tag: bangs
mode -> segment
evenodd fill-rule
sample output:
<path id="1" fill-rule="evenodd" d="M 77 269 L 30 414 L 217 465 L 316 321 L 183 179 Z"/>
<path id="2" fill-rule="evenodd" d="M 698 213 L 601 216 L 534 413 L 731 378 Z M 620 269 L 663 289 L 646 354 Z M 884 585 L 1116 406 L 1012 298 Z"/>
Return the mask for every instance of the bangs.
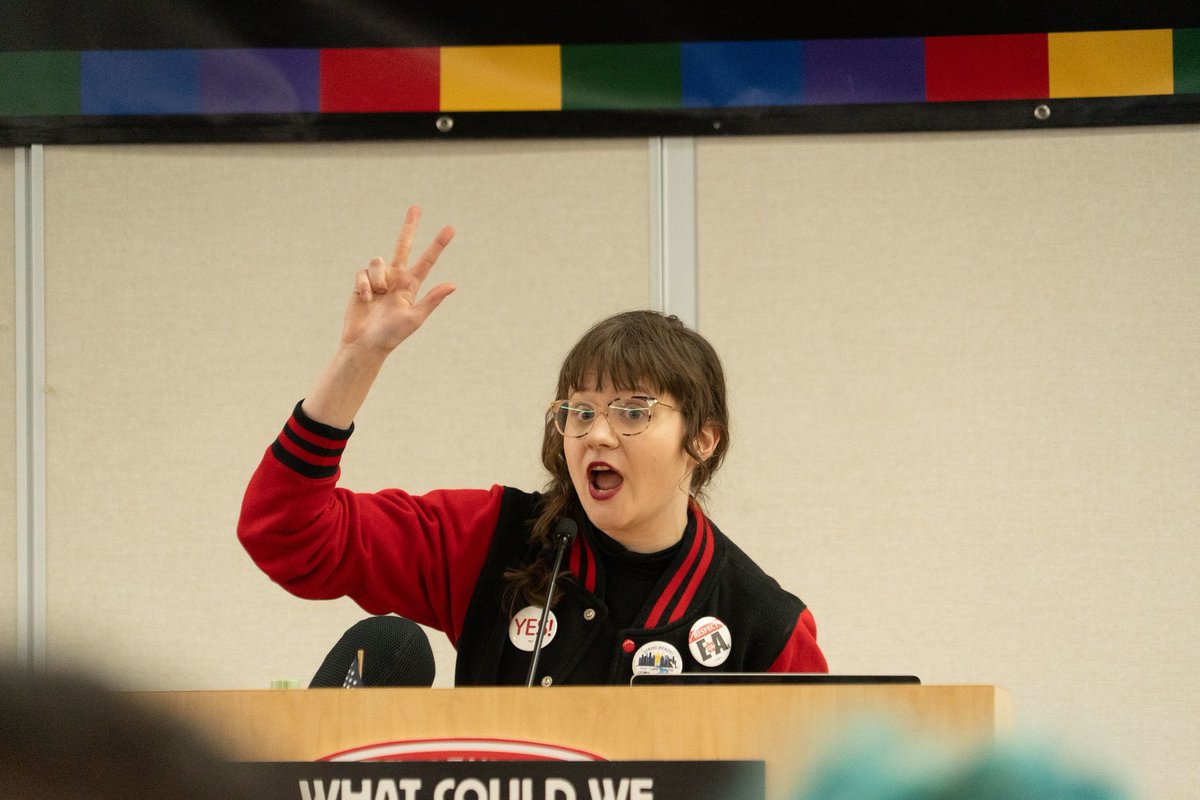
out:
<path id="1" fill-rule="evenodd" d="M 660 338 L 644 330 L 635 330 L 630 326 L 624 326 L 608 331 L 594 330 L 576 345 L 563 363 L 558 390 L 560 397 L 564 397 L 572 390 L 597 390 L 606 383 L 620 391 L 640 390 L 670 393 L 677 401 L 685 398 L 684 380 L 678 371 L 669 369 L 669 364 L 676 360 L 671 343 L 656 340 Z"/>

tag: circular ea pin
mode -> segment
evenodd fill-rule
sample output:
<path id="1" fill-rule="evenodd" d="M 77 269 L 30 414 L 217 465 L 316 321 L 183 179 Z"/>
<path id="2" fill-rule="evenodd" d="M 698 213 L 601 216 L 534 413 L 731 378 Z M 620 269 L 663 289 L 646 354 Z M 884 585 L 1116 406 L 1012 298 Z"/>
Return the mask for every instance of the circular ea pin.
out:
<path id="1" fill-rule="evenodd" d="M 633 655 L 632 670 L 634 675 L 678 674 L 682 673 L 682 659 L 678 650 L 667 642 L 659 641 L 652 641 L 640 647 Z"/>
<path id="2" fill-rule="evenodd" d="M 508 633 L 510 640 L 515 647 L 526 652 L 532 652 L 535 645 L 542 613 L 542 608 L 530 605 L 517 612 L 510 622 Z M 554 638 L 557 631 L 557 622 L 555 614 L 552 610 L 547 617 L 545 633 L 541 645 L 544 649 Z"/>
<path id="3" fill-rule="evenodd" d="M 697 620 L 689 631 L 689 648 L 692 655 L 699 664 L 706 667 L 716 667 L 725 662 L 731 650 L 731 636 L 728 628 L 720 619 L 708 615 Z"/>

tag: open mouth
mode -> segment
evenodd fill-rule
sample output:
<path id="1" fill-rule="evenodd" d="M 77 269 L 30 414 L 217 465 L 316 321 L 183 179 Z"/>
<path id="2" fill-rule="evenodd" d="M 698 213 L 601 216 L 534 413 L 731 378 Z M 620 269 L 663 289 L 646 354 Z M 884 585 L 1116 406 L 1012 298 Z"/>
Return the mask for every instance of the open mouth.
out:
<path id="1" fill-rule="evenodd" d="M 597 463 L 588 466 L 588 482 L 590 495 L 596 499 L 606 499 L 615 495 L 623 483 L 623 476 L 606 464 Z"/>

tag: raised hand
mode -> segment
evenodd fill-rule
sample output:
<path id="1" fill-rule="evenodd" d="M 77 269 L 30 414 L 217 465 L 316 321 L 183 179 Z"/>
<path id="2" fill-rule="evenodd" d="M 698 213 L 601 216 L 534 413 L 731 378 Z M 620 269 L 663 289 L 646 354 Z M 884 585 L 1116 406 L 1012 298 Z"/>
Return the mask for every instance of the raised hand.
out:
<path id="1" fill-rule="evenodd" d="M 453 238 L 454 232 L 450 226 L 442 228 L 418 259 L 409 266 L 408 261 L 420 218 L 420 209 L 414 205 L 408 209 L 390 264 L 379 257 L 372 259 L 368 266 L 356 274 L 354 291 L 347 307 L 342 335 L 343 344 L 373 348 L 389 352 L 417 330 L 437 307 L 456 288 L 450 283 L 438 284 L 419 297 L 422 285 L 441 253 Z"/>
<path id="2" fill-rule="evenodd" d="M 421 286 L 454 233 L 452 228 L 444 227 L 412 265 L 407 264 L 421 211 L 416 206 L 409 208 L 390 264 L 378 257 L 356 275 L 355 288 L 346 309 L 340 347 L 303 402 L 304 411 L 314 420 L 340 428 L 347 428 L 358 413 L 389 353 L 420 327 L 441 302 L 456 289 L 451 283 L 438 284 L 421 295 Z"/>

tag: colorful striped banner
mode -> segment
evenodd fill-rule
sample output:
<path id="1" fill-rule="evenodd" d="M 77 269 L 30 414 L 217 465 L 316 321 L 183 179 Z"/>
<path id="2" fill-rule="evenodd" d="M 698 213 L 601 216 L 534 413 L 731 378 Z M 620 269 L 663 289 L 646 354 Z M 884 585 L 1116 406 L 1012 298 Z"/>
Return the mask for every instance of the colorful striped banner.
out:
<path id="1" fill-rule="evenodd" d="M 752 41 L 662 44 L 476 46 L 426 48 L 166 50 L 59 52 L 0 52 L 0 117 L 60 117 L 501 111 L 728 109 L 732 108 L 1018 100 L 1200 94 L 1200 29 L 1158 30 L 902 38 Z"/>

